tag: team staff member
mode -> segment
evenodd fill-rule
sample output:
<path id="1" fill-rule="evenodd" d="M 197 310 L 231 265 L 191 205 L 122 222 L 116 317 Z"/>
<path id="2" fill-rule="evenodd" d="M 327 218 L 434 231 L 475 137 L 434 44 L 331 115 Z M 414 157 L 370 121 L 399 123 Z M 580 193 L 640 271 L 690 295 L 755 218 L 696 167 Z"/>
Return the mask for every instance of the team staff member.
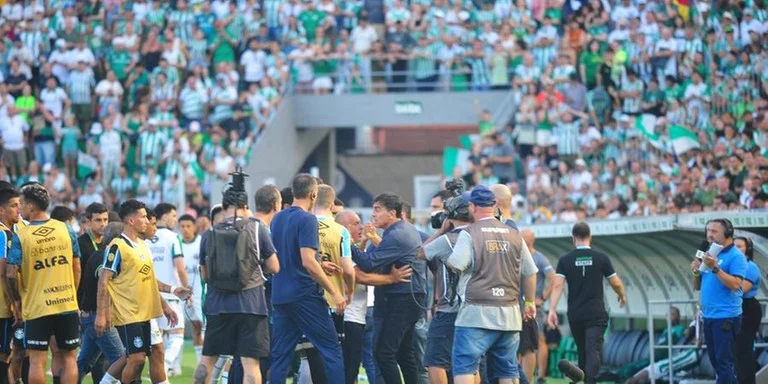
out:
<path id="1" fill-rule="evenodd" d="M 355 275 L 354 268 L 351 257 L 351 242 L 350 235 L 347 229 L 333 220 L 334 215 L 332 210 L 335 205 L 335 193 L 332 187 L 322 183 L 318 188 L 318 193 L 313 212 L 318 219 L 319 237 L 319 254 L 323 268 L 337 291 L 345 293 L 349 304 L 353 296 Z M 322 365 L 322 359 L 317 349 L 311 348 L 306 351 L 313 383 L 325 383 L 326 379 Z M 336 313 L 332 295 L 326 291 L 324 295 L 331 310 L 333 320 L 340 337 L 343 341 L 344 331 L 343 326 L 344 314 Z"/>
<path id="2" fill-rule="evenodd" d="M 107 207 L 100 203 L 92 203 L 87 208 L 82 217 L 82 233 L 78 238 L 78 243 L 81 253 L 81 265 L 84 271 L 92 256 L 101 248 L 102 244 L 104 231 L 109 219 Z M 80 379 L 90 371 L 95 383 L 99 381 L 108 367 L 114 361 L 106 362 L 96 345 L 92 337 L 86 346 L 85 340 L 81 340 L 81 346 L 77 360 Z M 92 324 L 95 317 L 95 294 L 96 284 L 92 285 L 93 293 L 92 311 L 83 309 L 84 295 L 84 285 L 81 281 L 78 291 L 78 302 L 81 312 L 81 329 L 87 329 L 86 322 L 92 330 Z M 87 276 L 91 280 L 95 280 L 96 276 Z M 91 356 L 97 357 L 95 361 L 91 361 Z M 80 336 L 85 339 L 84 331 Z M 114 340 L 119 340 L 116 334 Z M 120 345 L 114 348 L 120 349 Z M 86 273 L 82 279 L 85 280 Z"/>
<path id="3" fill-rule="evenodd" d="M 94 383 L 100 382 L 109 366 L 117 361 L 124 354 L 124 349 L 117 332 L 113 327 L 105 331 L 101 336 L 97 336 L 94 325 L 97 311 L 98 270 L 103 263 L 103 255 L 110 241 L 122 233 L 122 224 L 118 222 L 105 226 L 102 225 L 102 218 L 107 219 L 108 215 L 105 207 L 98 203 L 93 203 L 85 211 L 99 211 L 103 206 L 104 212 L 88 215 L 93 233 L 98 235 L 98 249 L 91 255 L 83 266 L 83 271 L 78 302 L 80 309 L 81 341 L 80 351 L 77 358 L 77 363 L 80 382 L 90 372 Z M 79 240 L 81 249 L 91 243 L 90 233 L 86 233 L 80 236 Z M 107 363 L 107 367 L 99 367 L 103 363 Z"/>
<path id="4" fill-rule="evenodd" d="M 272 278 L 272 299 L 273 311 L 271 383 L 284 383 L 294 352 L 295 346 L 303 334 L 321 354 L 329 383 L 341 384 L 344 380 L 344 369 L 341 350 L 336 329 L 328 309 L 328 302 L 323 298 L 321 289 L 330 292 L 337 312 L 342 315 L 347 303 L 343 292 L 338 290 L 327 276 L 317 259 L 317 252 L 319 248 L 319 231 L 317 218 L 310 213 L 314 207 L 318 194 L 318 183 L 310 174 L 300 174 L 293 178 L 292 187 L 293 205 L 275 215 L 271 228 L 273 240 L 279 260 L 281 271 Z"/>
<path id="5" fill-rule="evenodd" d="M 495 184 L 489 188 L 494 194 L 496 201 L 496 207 L 500 216 L 500 221 L 512 228 L 518 229 L 516 222 L 510 218 L 512 207 L 512 195 L 509 187 L 503 184 Z"/>
<path id="6" fill-rule="evenodd" d="M 19 192 L 12 188 L 0 189 L 0 276 L 6 276 L 7 263 L 10 250 L 11 241 L 13 234 L 12 230 L 14 222 L 18 220 L 20 205 L 20 196 Z M 8 360 L 11 354 L 11 342 L 13 338 L 13 325 L 15 321 L 12 310 L 13 303 L 5 283 L 0 284 L 0 328 L 0 336 L 3 342 L 0 346 L 0 383 L 4 382 L 8 383 Z"/>
<path id="7" fill-rule="evenodd" d="M 126 357 L 121 358 L 112 365 L 102 379 L 101 384 L 130 383 L 139 377 L 144 365 L 145 359 L 151 352 L 151 331 L 150 320 L 164 315 L 170 323 L 175 323 L 178 319 L 175 312 L 162 300 L 158 291 L 171 292 L 181 295 L 186 289 L 182 287 L 173 287 L 158 281 L 154 273 L 151 253 L 140 235 L 147 230 L 148 223 L 146 207 L 138 200 L 127 200 L 121 204 L 119 212 L 123 220 L 123 233 L 111 241 L 104 255 L 103 264 L 99 272 L 97 300 L 97 313 L 94 325 L 97 337 L 101 335 L 114 324 L 125 350 Z M 166 380 L 158 384 L 168 384 Z"/>
<path id="8" fill-rule="evenodd" d="M 742 284 L 743 299 L 742 308 L 742 322 L 740 331 L 737 333 L 734 356 L 736 363 L 737 376 L 739 384 L 755 384 L 755 377 L 756 358 L 753 347 L 755 338 L 762 318 L 762 312 L 760 304 L 755 298 L 758 291 L 761 279 L 760 269 L 753 260 L 754 248 L 752 240 L 745 237 L 736 237 L 734 241 L 735 246 L 747 257 L 747 265 L 746 274 Z"/>
<path id="9" fill-rule="evenodd" d="M 742 281 L 747 271 L 747 260 L 743 253 L 734 246 L 734 230 L 731 222 L 726 219 L 716 219 L 709 222 L 706 227 L 707 242 L 716 243 L 724 247 L 717 256 L 707 254 L 702 260 L 707 267 L 707 271 L 701 273 L 701 296 L 702 316 L 704 320 L 704 332 L 708 355 L 717 375 L 717 384 L 737 383 L 733 357 L 734 345 L 737 334 L 741 326 L 742 304 Z M 699 271 L 701 261 L 696 257 L 691 265 L 692 271 Z"/>
<path id="10" fill-rule="evenodd" d="M 401 218 L 402 210 L 402 199 L 397 195 L 389 193 L 382 193 L 373 200 L 372 226 L 366 226 L 363 233 L 373 246 L 367 251 L 353 248 L 353 259 L 361 270 L 383 274 L 388 273 L 392 268 L 410 264 L 415 272 L 410 283 L 394 284 L 375 288 L 374 321 L 374 355 L 377 367 L 385 383 L 389 384 L 401 382 L 400 371 L 405 382 L 409 384 L 418 382 L 420 370 L 414 347 L 414 327 L 423 314 L 422 308 L 426 295 L 426 280 L 425 271 L 416 266 L 418 251 L 422 244 L 420 234 L 414 226 Z M 374 226 L 385 231 L 380 238 L 375 231 Z"/>
<path id="11" fill-rule="evenodd" d="M 9 260 L 10 266 L 7 270 L 8 286 L 15 301 L 21 300 L 21 313 L 26 322 L 25 344 L 30 360 L 29 383 L 46 383 L 45 371 L 50 338 L 54 335 L 64 364 L 60 376 L 63 383 L 76 383 L 78 378 L 76 362 L 76 350 L 79 344 L 79 329 L 77 295 L 77 290 L 80 278 L 80 253 L 74 232 L 64 223 L 50 219 L 45 213 L 50 203 L 50 196 L 45 188 L 38 184 L 25 186 L 21 191 L 21 215 L 30 219 L 29 225 L 21 230 L 13 237 Z M 20 293 L 17 280 L 21 278 Z"/>
<path id="12" fill-rule="evenodd" d="M 490 354 L 495 357 L 491 363 L 495 378 L 504 381 L 517 379 L 519 375 L 516 365 L 516 356 L 519 343 L 519 333 L 522 328 L 522 319 L 519 302 L 520 292 L 520 275 L 524 276 L 522 290 L 526 297 L 533 297 L 535 290 L 535 275 L 537 271 L 527 247 L 517 231 L 502 223 L 494 217 L 496 203 L 494 194 L 487 188 L 480 186 L 473 189 L 470 195 L 470 210 L 475 221 L 459 234 L 453 252 L 444 262 L 451 268 L 460 273 L 458 292 L 461 302 L 455 325 L 452 365 L 455 384 L 470 384 L 474 382 L 482 355 Z M 525 318 L 533 318 L 535 314 L 535 303 L 525 302 Z"/>
<path id="13" fill-rule="evenodd" d="M 400 268 L 392 268 L 389 274 L 385 275 L 364 272 L 355 266 L 355 273 L 356 287 L 353 299 L 344 311 L 344 325 L 345 335 L 342 345 L 345 368 L 345 384 L 354 384 L 357 380 L 365 342 L 365 335 L 367 326 L 366 315 L 368 304 L 368 286 L 380 286 L 401 283 L 410 283 L 410 278 L 412 274 L 412 269 L 409 265 L 405 265 Z M 347 210 L 336 214 L 336 222 L 342 225 L 349 231 L 352 243 L 360 248 L 364 248 L 363 229 L 360 218 L 352 211 Z M 366 374 L 371 378 L 376 377 L 375 369 L 370 369 L 370 366 L 365 366 Z"/>
<path id="14" fill-rule="evenodd" d="M 619 302 L 622 308 L 626 303 L 624 287 L 615 271 L 610 260 L 605 254 L 591 249 L 591 232 L 587 223 L 576 223 L 572 230 L 572 240 L 576 249 L 561 257 L 557 265 L 548 318 L 549 327 L 555 328 L 558 323 L 556 309 L 563 291 L 564 281 L 568 282 L 568 321 L 577 346 L 579 361 L 579 368 L 584 371 L 584 382 L 588 384 L 595 383 L 600 370 L 604 335 L 608 320 L 608 313 L 604 304 L 603 278 L 607 279 L 613 290 L 617 293 Z"/>
<path id="15" fill-rule="evenodd" d="M 544 335 L 544 327 L 546 323 L 545 314 L 542 308 L 543 303 L 547 301 L 551 293 L 553 282 L 555 278 L 555 271 L 545 256 L 534 248 L 535 240 L 535 233 L 527 229 L 520 232 L 532 256 L 537 269 L 535 305 L 537 310 L 535 319 L 524 321 L 519 352 L 522 371 L 529 382 L 533 382 L 533 376 L 538 356 L 539 380 L 545 380 L 548 362 L 548 349 Z"/>
<path id="16" fill-rule="evenodd" d="M 437 309 L 429 327 L 428 331 L 424 364 L 428 371 L 429 380 L 430 384 L 445 384 L 449 383 L 455 326 L 456 317 L 461 303 L 456 296 L 456 287 L 458 283 L 458 275 L 451 270 L 443 261 L 450 256 L 460 233 L 473 221 L 469 209 L 469 201 L 463 197 L 455 197 L 445 202 L 446 212 L 446 220 L 443 227 L 425 242 L 419 256 L 427 259 L 435 276 L 435 305 Z"/>

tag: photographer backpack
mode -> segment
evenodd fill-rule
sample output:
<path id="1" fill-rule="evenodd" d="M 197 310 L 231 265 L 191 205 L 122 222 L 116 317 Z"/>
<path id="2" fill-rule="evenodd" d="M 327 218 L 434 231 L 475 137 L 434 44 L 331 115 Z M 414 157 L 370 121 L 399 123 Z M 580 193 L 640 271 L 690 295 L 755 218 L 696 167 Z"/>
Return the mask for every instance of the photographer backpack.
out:
<path id="1" fill-rule="evenodd" d="M 261 258 L 258 237 L 261 224 L 255 219 L 236 218 L 233 222 L 225 222 L 211 229 L 210 238 L 206 243 L 206 267 L 208 271 L 208 284 L 215 289 L 232 292 L 237 292 L 263 285 L 266 280 L 261 269 Z"/>

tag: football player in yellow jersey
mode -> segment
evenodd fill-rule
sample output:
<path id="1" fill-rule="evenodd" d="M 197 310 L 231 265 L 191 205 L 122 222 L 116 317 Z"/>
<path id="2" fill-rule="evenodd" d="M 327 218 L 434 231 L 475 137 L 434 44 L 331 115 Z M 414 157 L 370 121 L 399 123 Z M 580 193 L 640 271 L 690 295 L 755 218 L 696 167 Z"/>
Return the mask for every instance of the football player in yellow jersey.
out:
<path id="1" fill-rule="evenodd" d="M 55 336 L 62 365 L 59 375 L 62 383 L 76 383 L 78 379 L 76 360 L 76 350 L 79 344 L 79 323 L 76 293 L 80 276 L 79 249 L 74 232 L 66 224 L 48 217 L 46 211 L 50 203 L 50 195 L 44 187 L 38 184 L 31 184 L 21 189 L 21 214 L 30 220 L 29 224 L 14 234 L 8 260 L 7 277 L 9 290 L 14 300 L 21 300 L 21 310 L 25 325 L 24 343 L 30 358 L 29 382 L 35 384 L 46 383 L 45 370 L 50 337 Z M 20 290 L 17 282 L 21 280 Z"/>
<path id="2" fill-rule="evenodd" d="M 97 298 L 97 317 L 95 321 L 95 329 L 98 336 L 111 325 L 115 326 L 126 350 L 127 358 L 122 358 L 113 364 L 103 378 L 101 383 L 129 383 L 138 378 L 144 366 L 145 358 L 151 351 L 151 331 L 150 320 L 165 315 L 173 325 L 178 321 L 175 312 L 161 298 L 158 291 L 178 293 L 189 289 L 173 287 L 155 280 L 151 253 L 139 235 L 146 230 L 148 223 L 145 205 L 137 200 L 129 200 L 122 203 L 119 210 L 124 226 L 123 233 L 109 244 L 105 253 L 103 265 L 99 272 L 99 282 Z"/>
<path id="3" fill-rule="evenodd" d="M 351 240 L 349 232 L 345 227 L 335 222 L 333 218 L 332 208 L 335 200 L 335 190 L 330 186 L 322 183 L 318 188 L 318 195 L 313 212 L 317 216 L 320 243 L 318 252 L 321 257 L 321 261 L 332 282 L 339 292 L 345 292 L 348 297 L 354 292 L 354 267 L 351 257 Z M 325 297 L 332 309 L 336 307 L 332 296 L 326 292 Z"/>
<path id="4" fill-rule="evenodd" d="M 19 216 L 20 204 L 20 194 L 13 187 L 9 188 L 0 189 L 0 276 L 4 277 L 6 274 L 7 259 L 13 235 L 12 229 Z M 0 283 L 0 343 L 0 382 L 3 382 L 2 377 L 8 377 L 8 359 L 11 352 L 11 343 L 14 334 L 13 327 L 15 321 L 12 309 L 13 305 L 13 301 L 4 283 Z"/>
<path id="5" fill-rule="evenodd" d="M 337 292 L 345 292 L 348 305 L 351 301 L 355 285 L 355 278 L 354 265 L 351 258 L 351 237 L 347 229 L 334 221 L 332 209 L 335 204 L 335 191 L 331 186 L 324 184 L 319 184 L 317 197 L 313 211 L 318 220 L 319 242 L 318 254 L 321 259 L 321 265 Z M 344 314 L 336 312 L 336 304 L 332 295 L 326 291 L 324 295 L 332 312 L 332 317 L 340 338 L 344 336 Z M 311 367 L 322 367 L 322 357 L 316 348 L 311 348 L 306 351 L 306 355 Z M 321 369 L 313 369 L 312 374 L 313 382 L 326 382 L 325 372 Z M 301 345 L 307 345 L 309 341 L 302 338 Z"/>

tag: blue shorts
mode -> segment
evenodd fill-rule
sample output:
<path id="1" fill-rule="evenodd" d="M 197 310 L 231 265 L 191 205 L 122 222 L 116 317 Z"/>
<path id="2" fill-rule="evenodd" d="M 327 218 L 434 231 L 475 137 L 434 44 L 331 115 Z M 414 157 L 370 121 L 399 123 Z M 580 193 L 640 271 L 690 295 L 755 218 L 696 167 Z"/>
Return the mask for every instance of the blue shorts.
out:
<path id="1" fill-rule="evenodd" d="M 440 368 L 447 370 L 451 370 L 452 353 L 454 338 L 455 321 L 458 313 L 437 312 L 435 316 L 431 321 L 427 336 L 426 347 L 424 357 L 424 366 Z"/>
<path id="2" fill-rule="evenodd" d="M 493 356 L 488 362 L 493 365 L 488 368 L 493 370 L 495 379 L 519 378 L 519 373 L 517 365 L 517 355 L 520 339 L 520 331 L 504 331 L 456 326 L 455 329 L 453 355 L 452 364 L 454 376 L 461 375 L 472 375 L 478 372 L 479 363 L 483 355 Z"/>

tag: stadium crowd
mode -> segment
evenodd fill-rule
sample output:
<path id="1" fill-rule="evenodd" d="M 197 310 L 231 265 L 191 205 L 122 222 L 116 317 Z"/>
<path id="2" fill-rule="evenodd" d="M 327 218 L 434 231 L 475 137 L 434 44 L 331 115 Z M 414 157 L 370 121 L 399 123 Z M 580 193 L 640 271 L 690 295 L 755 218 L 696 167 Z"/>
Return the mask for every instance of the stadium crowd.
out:
<path id="1" fill-rule="evenodd" d="M 286 91 L 325 93 L 355 92 L 512 89 L 519 107 L 511 123 L 498 125 L 486 110 L 479 126 L 480 134 L 498 134 L 473 143 L 469 166 L 456 168 L 469 184 L 509 183 L 523 212 L 518 218 L 527 223 L 727 209 L 764 208 L 768 189 L 768 124 L 765 120 L 766 40 L 768 13 L 761 2 L 736 3 L 714 8 L 707 3 L 623 1 L 483 1 L 384 1 L 383 8 L 361 1 L 300 1 L 296 0 L 234 1 L 6 1 L 0 9 L 5 44 L 0 45 L 0 113 L 3 136 L 3 178 L 19 185 L 30 180 L 42 181 L 52 192 L 54 200 L 81 213 L 91 201 L 109 205 L 134 196 L 154 207 L 160 201 L 186 204 L 184 211 L 205 211 L 212 179 L 224 179 L 234 167 L 248 162 L 250 151 Z M 697 141 L 684 151 L 672 151 L 653 142 L 669 140 L 671 126 L 685 128 Z M 638 129 L 638 117 L 646 113 L 656 117 L 650 128 Z"/>

